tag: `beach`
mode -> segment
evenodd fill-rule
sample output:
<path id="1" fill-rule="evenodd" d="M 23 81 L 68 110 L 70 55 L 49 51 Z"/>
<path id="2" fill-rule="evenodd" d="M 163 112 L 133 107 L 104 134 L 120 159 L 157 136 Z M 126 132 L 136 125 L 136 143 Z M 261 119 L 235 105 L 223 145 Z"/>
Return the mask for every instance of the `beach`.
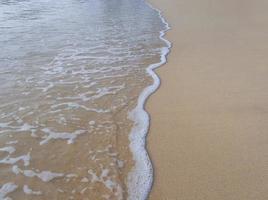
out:
<path id="1" fill-rule="evenodd" d="M 168 63 L 156 70 L 161 80 L 161 86 L 157 91 L 148 101 L 146 107 L 151 117 L 150 129 L 147 140 L 148 151 L 154 167 L 154 183 L 149 199 L 154 200 L 224 200 L 253 200 L 261 200 L 268 199 L 268 77 L 268 18 L 267 14 L 268 2 L 264 0 L 251 1 L 247 0 L 224 1 L 196 0 L 150 0 L 151 4 L 162 11 L 163 15 L 171 27 L 166 36 L 173 46 L 168 57 Z"/>
<path id="2" fill-rule="evenodd" d="M 39 0 L 0 1 L 0 199 L 18 199 L 119 200 L 144 200 L 149 196 L 149 200 L 268 200 L 268 76 L 268 29 L 267 2 L 263 0 L 252 1 L 246 0 L 225 1 L 163 0 L 111 0 L 107 1 Z"/>

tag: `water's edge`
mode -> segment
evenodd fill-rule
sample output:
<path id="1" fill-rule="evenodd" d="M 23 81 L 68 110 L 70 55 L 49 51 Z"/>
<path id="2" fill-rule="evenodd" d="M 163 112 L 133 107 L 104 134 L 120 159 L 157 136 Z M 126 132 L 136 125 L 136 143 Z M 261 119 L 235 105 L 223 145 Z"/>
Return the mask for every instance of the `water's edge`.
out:
<path id="1" fill-rule="evenodd" d="M 159 38 L 166 43 L 167 47 L 162 47 L 161 52 L 160 62 L 149 65 L 146 70 L 149 75 L 153 78 L 153 84 L 145 88 L 140 95 L 138 99 L 137 105 L 129 114 L 129 118 L 135 123 L 132 129 L 129 137 L 130 143 L 130 148 L 132 152 L 135 165 L 130 173 L 129 172 L 127 185 L 128 191 L 128 200 L 143 200 L 147 199 L 152 187 L 153 181 L 153 167 L 146 148 L 146 137 L 149 131 L 150 119 L 148 112 L 145 109 L 145 104 L 150 95 L 151 95 L 159 88 L 160 84 L 160 79 L 154 71 L 157 68 L 163 65 L 167 62 L 167 55 L 169 54 L 171 46 L 172 46 L 171 42 L 164 38 L 167 31 L 171 29 L 169 25 L 163 16 L 161 11 L 153 6 L 149 3 L 145 2 L 149 7 L 157 12 L 165 28 L 159 32 Z"/>

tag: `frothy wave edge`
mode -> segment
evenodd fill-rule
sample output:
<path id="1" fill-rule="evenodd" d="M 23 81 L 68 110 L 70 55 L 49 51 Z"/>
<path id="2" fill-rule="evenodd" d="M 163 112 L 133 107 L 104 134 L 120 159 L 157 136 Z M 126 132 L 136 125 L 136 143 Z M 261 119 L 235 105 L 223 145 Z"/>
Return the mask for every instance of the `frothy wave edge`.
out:
<path id="1" fill-rule="evenodd" d="M 153 78 L 153 84 L 145 88 L 139 96 L 137 106 L 130 112 L 128 117 L 135 123 L 132 129 L 129 137 L 130 143 L 130 148 L 132 152 L 135 165 L 131 171 L 128 175 L 128 181 L 127 185 L 128 191 L 128 200 L 143 200 L 147 199 L 151 190 L 153 182 L 153 167 L 146 148 L 146 139 L 148 131 L 149 131 L 150 119 L 148 112 L 145 109 L 145 104 L 150 95 L 154 93 L 158 89 L 160 85 L 160 79 L 154 70 L 167 62 L 167 55 L 169 54 L 171 46 L 171 42 L 164 38 L 167 31 L 171 29 L 169 25 L 163 16 L 161 11 L 153 6 L 149 3 L 145 2 L 149 7 L 157 12 L 165 28 L 159 32 L 159 38 L 166 43 L 167 46 L 161 48 L 161 53 L 160 62 L 149 65 L 146 70 L 149 75 Z"/>

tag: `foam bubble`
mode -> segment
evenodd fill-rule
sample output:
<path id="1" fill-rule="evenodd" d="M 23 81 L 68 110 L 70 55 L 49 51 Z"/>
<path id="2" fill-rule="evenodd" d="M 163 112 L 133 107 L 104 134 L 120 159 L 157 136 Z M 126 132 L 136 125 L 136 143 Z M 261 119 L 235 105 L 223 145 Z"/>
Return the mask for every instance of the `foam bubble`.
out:
<path id="1" fill-rule="evenodd" d="M 55 178 L 63 177 L 65 175 L 62 173 L 56 173 L 48 171 L 36 172 L 32 170 L 25 170 L 21 172 L 23 173 L 23 174 L 28 177 L 37 177 L 43 181 L 44 182 L 48 182 L 54 179 Z"/>
<path id="2" fill-rule="evenodd" d="M 33 127 L 34 129 L 34 127 L 27 123 L 25 123 L 20 127 L 19 131 L 28 131 L 32 129 Z"/>
<path id="3" fill-rule="evenodd" d="M 147 197 L 151 189 L 153 177 L 153 170 L 151 162 L 145 147 L 146 136 L 149 128 L 149 117 L 148 113 L 144 109 L 144 105 L 146 101 L 151 94 L 156 91 L 160 84 L 160 80 L 154 71 L 154 69 L 163 65 L 167 61 L 166 57 L 172 44 L 164 38 L 165 32 L 169 30 L 170 28 L 168 24 L 163 17 L 160 10 L 154 8 L 149 4 L 147 3 L 151 8 L 157 12 L 161 20 L 165 26 L 164 30 L 160 31 L 159 38 L 166 43 L 167 47 L 163 47 L 161 50 L 161 57 L 160 62 L 151 65 L 147 68 L 147 72 L 154 80 L 153 84 L 144 89 L 140 95 L 138 99 L 138 103 L 136 107 L 129 113 L 129 118 L 135 123 L 132 129 L 129 137 L 130 141 L 130 148 L 132 152 L 135 161 L 135 165 L 131 171 L 128 176 L 128 185 L 127 183 L 129 197 L 128 195 L 128 200 L 145 200 Z"/>
<path id="4" fill-rule="evenodd" d="M 17 140 L 13 140 L 13 141 L 6 142 L 6 145 L 17 144 L 19 142 Z"/>
<path id="5" fill-rule="evenodd" d="M 17 175 L 21 172 L 21 171 L 17 165 L 14 165 L 12 168 L 12 172 Z"/>
<path id="6" fill-rule="evenodd" d="M 95 125 L 96 122 L 95 121 L 91 121 L 90 120 L 89 125 Z"/>
<path id="7" fill-rule="evenodd" d="M 12 168 L 12 172 L 16 174 L 16 175 L 21 174 L 22 174 L 27 177 L 37 177 L 43 181 L 44 182 L 48 182 L 54 179 L 55 178 L 59 178 L 64 176 L 64 174 L 62 173 L 57 173 L 49 171 L 42 171 L 40 172 L 39 170 L 35 171 L 31 170 L 24 170 L 20 169 L 17 165 L 14 165 Z"/>
<path id="8" fill-rule="evenodd" d="M 85 183 L 89 182 L 89 179 L 86 177 L 85 177 L 81 179 L 81 182 Z"/>
<path id="9" fill-rule="evenodd" d="M 7 147 L 0 148 L 0 151 L 7 152 L 10 154 L 11 154 L 17 150 L 15 148 L 11 146 L 7 146 Z"/>
<path id="10" fill-rule="evenodd" d="M 23 188 L 24 193 L 30 195 L 42 195 L 42 192 L 40 191 L 33 191 L 28 185 L 24 185 Z"/>
<path id="11" fill-rule="evenodd" d="M 5 128 L 9 127 L 9 124 L 11 123 L 0 123 L 0 128 Z"/>
<path id="12" fill-rule="evenodd" d="M 7 183 L 6 183 L 3 185 L 2 186 L 0 189 L 0 199 L 2 200 L 6 200 L 11 198 L 6 197 L 8 194 L 16 190 L 18 187 L 17 185 L 11 182 Z"/>
<path id="13" fill-rule="evenodd" d="M 105 168 L 103 169 L 102 170 L 100 176 L 96 176 L 98 175 L 92 170 L 88 170 L 88 172 L 91 176 L 91 183 L 93 183 L 97 182 L 101 183 L 108 189 L 116 195 L 118 200 L 122 200 L 123 198 L 123 191 L 121 187 L 117 182 L 113 181 L 111 177 L 109 175 L 110 170 Z"/>
<path id="14" fill-rule="evenodd" d="M 78 176 L 79 175 L 75 174 L 71 173 L 73 174 L 67 174 L 66 177 L 69 178 L 77 178 Z"/>
<path id="15" fill-rule="evenodd" d="M 9 156 L 9 155 L 1 160 L 0 159 L 0 164 L 10 164 L 12 165 L 19 161 L 23 161 L 24 162 L 24 166 L 28 166 L 30 162 L 31 156 L 30 158 L 30 153 L 27 153 L 29 154 L 19 156 L 17 157 L 13 157 L 13 158 Z"/>
<path id="16" fill-rule="evenodd" d="M 68 145 L 69 144 L 72 144 L 78 135 L 82 134 L 86 132 L 85 130 L 77 130 L 72 133 L 64 132 L 56 132 L 52 131 L 48 128 L 45 128 L 41 130 L 48 135 L 45 136 L 45 139 L 40 142 L 40 146 L 41 145 L 48 143 L 51 139 L 62 139 L 67 140 Z"/>

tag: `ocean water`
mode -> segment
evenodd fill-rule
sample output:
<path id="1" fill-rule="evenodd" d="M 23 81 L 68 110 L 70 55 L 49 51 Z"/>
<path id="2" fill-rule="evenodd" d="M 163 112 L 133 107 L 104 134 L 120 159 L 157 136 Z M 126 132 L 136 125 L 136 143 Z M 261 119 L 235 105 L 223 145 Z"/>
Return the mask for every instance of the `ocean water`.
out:
<path id="1" fill-rule="evenodd" d="M 145 199 L 151 186 L 152 178 L 151 164 L 144 148 L 144 138 L 148 128 L 148 114 L 142 109 L 146 99 L 157 87 L 159 83 L 157 76 L 151 70 L 164 62 L 169 44 L 162 37 L 167 26 L 159 12 L 141 0 L 0 0 L 0 199 L 67 199 L 95 200 L 102 199 Z"/>

